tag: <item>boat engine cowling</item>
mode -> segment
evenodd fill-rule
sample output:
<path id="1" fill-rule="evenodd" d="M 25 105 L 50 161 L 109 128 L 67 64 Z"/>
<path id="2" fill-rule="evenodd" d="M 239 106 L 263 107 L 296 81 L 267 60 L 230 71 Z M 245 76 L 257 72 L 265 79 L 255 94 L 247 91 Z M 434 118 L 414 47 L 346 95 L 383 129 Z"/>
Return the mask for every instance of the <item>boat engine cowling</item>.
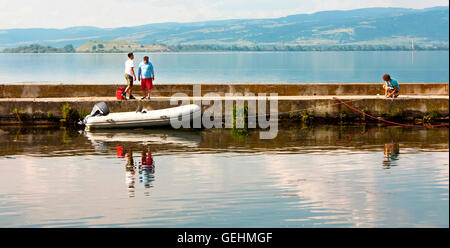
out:
<path id="1" fill-rule="evenodd" d="M 109 109 L 105 102 L 100 102 L 95 104 L 89 116 L 91 116 L 102 115 L 102 116 L 110 114 L 109 113 Z"/>
<path id="2" fill-rule="evenodd" d="M 104 116 L 109 114 L 109 109 L 105 102 L 100 102 L 95 104 L 90 114 L 85 117 L 79 124 L 83 124 L 84 125 L 89 117 L 98 116 Z"/>

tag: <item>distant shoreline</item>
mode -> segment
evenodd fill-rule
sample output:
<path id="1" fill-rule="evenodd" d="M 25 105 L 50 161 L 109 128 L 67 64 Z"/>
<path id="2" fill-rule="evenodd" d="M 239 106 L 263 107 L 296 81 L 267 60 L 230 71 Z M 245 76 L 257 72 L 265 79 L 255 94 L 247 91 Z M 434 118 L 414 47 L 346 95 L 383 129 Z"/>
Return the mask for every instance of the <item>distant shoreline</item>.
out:
<path id="1" fill-rule="evenodd" d="M 306 46 L 296 45 L 274 46 L 245 46 L 197 45 L 180 45 L 168 46 L 160 44 L 142 45 L 127 41 L 119 45 L 110 41 L 87 43 L 79 47 L 75 48 L 71 45 L 67 45 L 62 48 L 58 48 L 54 47 L 35 44 L 13 48 L 4 48 L 1 53 L 88 53 L 125 53 L 132 52 L 139 53 L 158 52 L 162 53 L 187 52 L 301 52 L 344 51 L 449 51 L 448 45 L 423 46 L 419 45 L 414 46 L 398 45 L 322 45 L 310 45 Z"/>
<path id="2" fill-rule="evenodd" d="M 229 53 L 240 52 L 262 52 L 260 53 L 269 52 L 382 52 L 380 51 L 386 52 L 393 51 L 391 52 L 402 51 L 449 51 L 449 48 L 428 48 L 424 49 L 394 49 L 378 50 L 374 49 L 358 50 L 334 50 L 330 49 L 310 50 L 195 50 L 173 51 L 130 51 L 136 53 L 168 53 L 166 54 L 175 53 L 191 53 L 195 52 L 206 53 L 224 53 L 231 52 Z M 7 52 L 1 51 L 0 54 L 123 54 L 131 52 L 129 51 L 125 51 L 103 52 Z"/>

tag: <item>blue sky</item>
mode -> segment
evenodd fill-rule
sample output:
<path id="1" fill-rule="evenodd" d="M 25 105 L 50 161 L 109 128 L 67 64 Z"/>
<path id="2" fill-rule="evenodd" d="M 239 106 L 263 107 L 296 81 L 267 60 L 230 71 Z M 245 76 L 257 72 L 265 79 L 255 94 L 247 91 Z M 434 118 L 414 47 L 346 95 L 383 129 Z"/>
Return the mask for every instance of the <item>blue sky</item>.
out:
<path id="1" fill-rule="evenodd" d="M 86 26 L 109 27 L 131 26 L 163 22 L 185 22 L 211 20 L 245 18 L 267 18 L 284 16 L 293 14 L 308 13 L 327 10 L 341 10 L 372 7 L 402 7 L 419 9 L 436 6 L 449 6 L 449 0 L 314 0 L 201 0 L 101 0 L 80 0 L 74 1 L 52 0 L 0 0 L 0 29 L 37 27 L 54 28 L 62 28 L 74 26 Z"/>

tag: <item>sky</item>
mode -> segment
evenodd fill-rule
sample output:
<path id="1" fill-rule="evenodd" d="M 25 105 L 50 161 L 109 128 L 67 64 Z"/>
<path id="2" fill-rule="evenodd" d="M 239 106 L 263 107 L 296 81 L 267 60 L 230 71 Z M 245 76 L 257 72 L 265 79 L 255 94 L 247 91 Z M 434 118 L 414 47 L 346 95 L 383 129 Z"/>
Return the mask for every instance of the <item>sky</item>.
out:
<path id="1" fill-rule="evenodd" d="M 63 28 L 77 26 L 92 26 L 108 28 L 113 27 L 134 26 L 152 23 L 171 22 L 185 22 L 248 18 L 267 18 L 280 17 L 294 14 L 311 13 L 328 10 L 344 10 L 371 7 L 399 7 L 420 9 L 437 6 L 449 6 L 449 0 L 163 0 L 79 0 L 75 1 L 53 0 L 0 0 L 0 29 L 41 27 L 39 28 Z"/>

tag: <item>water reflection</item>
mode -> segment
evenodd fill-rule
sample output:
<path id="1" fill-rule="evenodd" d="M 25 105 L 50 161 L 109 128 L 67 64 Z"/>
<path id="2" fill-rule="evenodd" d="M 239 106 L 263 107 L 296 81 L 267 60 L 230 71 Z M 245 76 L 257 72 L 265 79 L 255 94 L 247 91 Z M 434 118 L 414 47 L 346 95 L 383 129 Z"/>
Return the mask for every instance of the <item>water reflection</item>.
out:
<path id="1" fill-rule="evenodd" d="M 155 164 L 151 152 L 151 148 L 149 145 L 145 146 L 142 150 L 141 157 L 141 161 L 136 165 L 133 155 L 133 148 L 129 147 L 124 149 L 124 146 L 120 144 L 117 144 L 117 158 L 126 158 L 125 172 L 125 181 L 128 188 L 128 192 L 130 197 L 135 197 L 136 185 L 136 169 L 138 169 L 139 177 L 139 182 L 143 184 L 145 189 L 153 187 L 152 183 L 155 179 L 154 172 L 155 174 Z M 144 195 L 149 196 L 149 192 L 145 190 Z"/>
<path id="2" fill-rule="evenodd" d="M 250 130 L 245 137 L 234 137 L 229 129 L 211 129 L 186 131 L 182 130 L 149 129 L 123 130 L 105 130 L 93 132 L 83 132 L 64 130 L 57 128 L 39 128 L 29 129 L 25 128 L 3 127 L 0 136 L 0 156 L 11 156 L 20 155 L 49 157 L 90 155 L 101 156 L 111 153 L 116 153 L 117 144 L 130 147 L 137 151 L 142 151 L 142 146 L 151 145 L 152 155 L 176 155 L 187 156 L 194 153 L 247 153 L 258 155 L 262 152 L 275 153 L 321 153 L 328 154 L 336 151 L 347 150 L 352 153 L 357 152 L 375 151 L 383 153 L 385 144 L 400 143 L 403 149 L 408 148 L 418 151 L 434 151 L 438 149 L 448 149 L 449 128 L 429 129 L 406 128 L 396 127 L 342 126 L 325 125 L 301 128 L 297 125 L 283 125 L 275 139 L 267 140 L 260 140 L 258 130 Z"/>
<path id="3" fill-rule="evenodd" d="M 384 147 L 384 155 L 383 166 L 385 166 L 385 169 L 389 169 L 392 166 L 396 166 L 397 164 L 397 160 L 399 160 L 400 146 L 398 143 L 386 143 Z"/>
<path id="4" fill-rule="evenodd" d="M 223 227 L 334 227 L 396 227 L 431 226 L 448 227 L 448 129 L 380 128 L 372 129 L 368 126 L 316 126 L 305 128 L 293 125 L 280 127 L 278 136 L 272 140 L 260 140 L 258 130 L 252 130 L 243 138 L 235 138 L 228 129 L 214 129 L 191 132 L 160 130 L 110 130 L 87 134 L 58 128 L 34 129 L 1 128 L 0 135 L 0 224 L 5 227 L 22 226 L 104 226 Z M 381 166 L 386 155 L 390 161 L 388 166 Z M 388 171 L 394 163 L 398 166 Z"/>
<path id="5" fill-rule="evenodd" d="M 82 133 L 95 146 L 102 143 L 108 143 L 117 142 L 126 143 L 143 144 L 172 145 L 188 147 L 196 147 L 201 141 L 201 136 L 199 131 L 190 131 L 163 129 L 112 129 L 108 130 L 96 130 Z"/>
<path id="6" fill-rule="evenodd" d="M 135 165 L 133 157 L 133 153 L 132 148 L 129 148 L 127 152 L 125 153 L 126 161 L 127 161 L 126 164 L 125 169 L 126 167 L 126 173 L 125 175 L 126 183 L 128 187 L 129 196 L 132 197 L 136 196 L 135 195 Z"/>
<path id="7" fill-rule="evenodd" d="M 398 131 L 402 129 L 397 126 L 387 126 L 383 127 L 373 127 L 368 130 L 364 128 L 362 132 L 355 135 L 349 136 L 346 138 L 342 138 L 335 143 L 341 145 L 342 145 L 352 141 L 360 138 L 371 133 L 383 131 L 389 134 L 390 138 L 391 138 L 392 142 L 386 143 L 384 145 L 384 158 L 382 163 L 385 169 L 390 169 L 391 166 L 396 166 L 399 159 L 400 147 L 399 143 L 394 141 L 394 140 L 398 139 L 399 132 Z"/>
<path id="8" fill-rule="evenodd" d="M 152 183 L 154 180 L 155 167 L 153 158 L 151 152 L 151 147 L 147 145 L 147 151 L 143 150 L 141 158 L 141 163 L 139 166 L 139 174 L 140 182 L 144 184 L 144 187 L 148 189 L 148 188 L 153 187 Z"/>

